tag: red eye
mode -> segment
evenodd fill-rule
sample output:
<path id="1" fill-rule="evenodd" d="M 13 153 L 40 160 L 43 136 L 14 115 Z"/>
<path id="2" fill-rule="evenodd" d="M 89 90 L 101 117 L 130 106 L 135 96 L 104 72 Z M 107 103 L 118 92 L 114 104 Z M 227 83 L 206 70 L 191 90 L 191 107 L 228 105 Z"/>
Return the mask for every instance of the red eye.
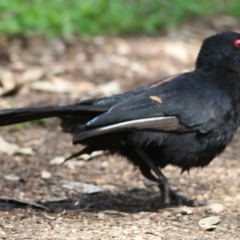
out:
<path id="1" fill-rule="evenodd" d="M 238 49 L 240 49 L 240 39 L 236 39 L 234 42 L 234 47 Z"/>

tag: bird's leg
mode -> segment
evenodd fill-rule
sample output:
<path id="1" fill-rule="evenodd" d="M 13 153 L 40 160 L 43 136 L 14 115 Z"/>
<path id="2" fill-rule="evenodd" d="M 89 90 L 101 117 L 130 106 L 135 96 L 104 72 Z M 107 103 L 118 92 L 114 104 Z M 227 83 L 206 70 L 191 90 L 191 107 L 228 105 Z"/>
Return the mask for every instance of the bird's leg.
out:
<path id="1" fill-rule="evenodd" d="M 162 203 L 166 205 L 170 203 L 176 205 L 182 204 L 191 207 L 203 206 L 206 205 L 206 201 L 194 202 L 196 201 L 191 200 L 179 195 L 170 188 L 169 188 L 167 179 L 163 174 L 158 168 L 145 153 L 141 150 L 136 149 L 137 152 L 139 156 L 141 156 L 144 161 L 147 165 L 147 166 L 144 164 L 139 166 L 140 172 L 141 170 L 142 175 L 154 183 L 159 187 L 161 194 L 161 199 Z M 156 177 L 152 174 L 151 169 L 152 169 L 156 175 L 162 177 L 160 178 Z M 168 186 L 166 188 L 160 187 L 164 184 Z M 155 171 L 153 170 L 152 165 L 154 167 Z M 161 182 L 163 177 L 163 183 Z M 139 154 L 142 153 L 144 154 Z"/>
<path id="2" fill-rule="evenodd" d="M 155 185 L 153 186 L 159 186 L 159 182 L 158 178 L 153 175 L 149 166 L 145 164 L 145 161 L 144 164 L 139 165 L 139 169 L 141 172 L 141 173 L 149 182 L 146 181 L 145 184 L 146 186 L 150 185 L 149 186 Z M 170 187 L 169 189 L 170 193 L 170 197 L 171 197 L 171 193 L 175 191 L 170 190 L 172 189 Z"/>
<path id="3" fill-rule="evenodd" d="M 135 149 L 138 154 L 155 174 L 156 174 L 157 178 L 156 177 L 152 175 L 151 171 L 147 171 L 142 168 L 140 168 L 141 171 L 144 176 L 149 179 L 158 183 L 158 186 L 161 192 L 161 202 L 165 205 L 171 204 L 170 203 L 170 191 L 167 179 L 163 174 L 161 171 L 153 162 L 145 153 L 145 152 L 140 149 L 135 147 Z"/>

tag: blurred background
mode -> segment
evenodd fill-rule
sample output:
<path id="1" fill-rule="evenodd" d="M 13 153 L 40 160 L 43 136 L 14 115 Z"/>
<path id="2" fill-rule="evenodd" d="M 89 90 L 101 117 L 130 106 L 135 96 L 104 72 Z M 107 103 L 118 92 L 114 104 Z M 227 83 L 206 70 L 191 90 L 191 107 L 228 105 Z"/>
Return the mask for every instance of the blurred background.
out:
<path id="1" fill-rule="evenodd" d="M 134 87 L 180 71 L 185 71 L 193 68 L 195 59 L 202 40 L 209 35 L 222 31 L 238 31 L 239 25 L 240 4 L 235 0 L 218 0 L 196 2 L 183 0 L 166 1 L 162 0 L 75 0 L 31 0 L 0 0 L 0 79 L 1 83 L 0 90 L 0 95 L 10 95 L 20 91 L 32 89 L 38 90 L 67 93 L 72 97 L 84 98 L 93 95 L 110 94 Z M 33 104 L 38 104 L 33 98 Z M 74 80 L 74 87 L 70 84 Z"/>
<path id="2" fill-rule="evenodd" d="M 10 37 L 15 36 L 34 37 L 38 36 L 47 37 L 59 37 L 71 40 L 74 36 L 109 35 L 136 34 L 155 35 L 167 30 L 169 28 L 180 28 L 182 25 L 199 19 L 201 23 L 210 24 L 212 18 L 222 15 L 234 17 L 239 17 L 240 11 L 239 1 L 235 0 L 218 0 L 196 2 L 183 0 L 173 0 L 169 1 L 159 0 L 91 0 L 87 1 L 81 0 L 71 0 L 67 1 L 61 0 L 52 0 L 48 1 L 40 0 L 11 0 L 13 1 L 2 0 L 0 4 L 0 13 L 1 19 L 0 30 L 2 34 Z"/>
<path id="3" fill-rule="evenodd" d="M 238 0 L 204 0 L 200 1 L 178 0 L 0 0 L 0 108 L 22 107 L 32 105 L 66 104 L 93 97 L 115 94 L 149 83 L 166 76 L 194 69 L 194 63 L 203 39 L 213 34 L 224 31 L 240 31 L 240 5 Z M 91 162 L 91 157 L 82 158 L 81 161 L 73 160 L 59 166 L 64 157 L 79 150 L 80 146 L 71 146 L 71 136 L 62 133 L 57 119 L 49 119 L 0 128 L 0 212 L 0 236 L 4 239 L 188 239 L 239 239 L 240 233 L 239 223 L 240 219 L 239 193 L 240 161 L 227 161 L 239 159 L 240 138 L 239 133 L 224 154 L 219 157 L 206 169 L 180 175 L 180 170 L 170 167 L 165 170 L 173 189 L 192 199 L 205 200 L 214 205 L 190 209 L 171 208 L 167 210 L 157 210 L 151 205 L 157 191 L 146 190 L 139 172 L 119 157 L 98 153 Z M 199 218 L 212 214 L 219 215 L 223 220 L 221 226 L 214 231 L 204 233 L 199 231 L 198 222 Z M 19 205 L 22 200 L 29 200 L 23 204 L 34 206 L 36 202 L 44 203 L 41 207 L 43 211 L 23 207 Z M 101 187 L 88 194 L 90 190 L 80 184 L 88 183 Z M 7 204 L 3 196 L 8 198 Z"/>

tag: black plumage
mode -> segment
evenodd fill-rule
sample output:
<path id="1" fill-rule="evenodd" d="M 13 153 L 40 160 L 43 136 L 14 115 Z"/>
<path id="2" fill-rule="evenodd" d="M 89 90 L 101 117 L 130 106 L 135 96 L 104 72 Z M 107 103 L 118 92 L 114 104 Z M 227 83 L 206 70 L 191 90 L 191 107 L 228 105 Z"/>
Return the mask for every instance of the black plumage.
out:
<path id="1" fill-rule="evenodd" d="M 85 153 L 90 153 L 96 150 L 106 150 L 113 154 L 119 154 L 125 157 L 140 169 L 141 173 L 147 178 L 153 181 L 159 186 L 161 193 L 161 202 L 168 205 L 170 198 L 177 196 L 170 190 L 166 177 L 162 174 L 161 169 L 170 164 L 179 167 L 184 171 L 196 167 L 203 167 L 208 165 L 216 155 L 220 154 L 231 140 L 239 125 L 240 115 L 240 34 L 232 32 L 227 32 L 212 36 L 204 40 L 196 62 L 195 71 L 184 73 L 162 79 L 151 84 L 125 93 L 97 99 L 90 99 L 71 105 L 61 106 L 32 107 L 17 109 L 6 109 L 0 111 L 0 126 L 8 125 L 41 118 L 60 117 L 63 131 L 73 134 L 73 144 L 81 144 L 86 147 L 74 156 Z"/>

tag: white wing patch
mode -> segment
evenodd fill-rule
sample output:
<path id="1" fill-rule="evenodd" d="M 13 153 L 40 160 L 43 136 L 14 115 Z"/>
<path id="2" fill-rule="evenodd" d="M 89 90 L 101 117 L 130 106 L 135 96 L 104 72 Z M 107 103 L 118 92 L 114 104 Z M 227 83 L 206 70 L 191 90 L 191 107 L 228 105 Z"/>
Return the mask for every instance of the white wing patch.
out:
<path id="1" fill-rule="evenodd" d="M 89 128 L 89 130 L 86 130 L 74 137 L 73 142 L 74 144 L 84 139 L 99 135 L 116 132 L 121 132 L 135 130 L 142 130 L 165 131 L 173 131 L 179 128 L 179 121 L 176 117 L 172 116 L 168 116 L 170 117 L 156 117 L 140 119 L 132 120 L 114 124 L 102 127 L 96 128 Z"/>

